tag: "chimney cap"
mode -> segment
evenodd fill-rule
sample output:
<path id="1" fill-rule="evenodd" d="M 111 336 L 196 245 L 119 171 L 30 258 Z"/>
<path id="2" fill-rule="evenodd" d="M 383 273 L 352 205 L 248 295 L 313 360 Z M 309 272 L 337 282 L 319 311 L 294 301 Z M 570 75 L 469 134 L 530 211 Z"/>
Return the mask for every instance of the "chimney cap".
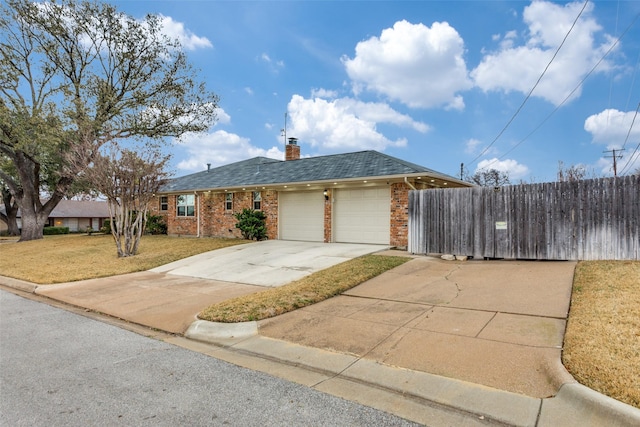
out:
<path id="1" fill-rule="evenodd" d="M 288 143 L 292 145 L 297 145 L 298 138 L 293 137 L 289 137 L 288 139 Z"/>

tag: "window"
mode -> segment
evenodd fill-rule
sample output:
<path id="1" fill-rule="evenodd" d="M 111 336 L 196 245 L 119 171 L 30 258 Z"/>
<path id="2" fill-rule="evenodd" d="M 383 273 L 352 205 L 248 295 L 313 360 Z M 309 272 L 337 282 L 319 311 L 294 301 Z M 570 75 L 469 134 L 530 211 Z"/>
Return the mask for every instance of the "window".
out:
<path id="1" fill-rule="evenodd" d="M 256 210 L 260 210 L 261 208 L 261 192 L 258 191 L 254 191 L 253 194 L 253 209 Z"/>
<path id="2" fill-rule="evenodd" d="M 167 211 L 168 209 L 168 196 L 161 196 L 160 199 L 160 211 Z"/>
<path id="3" fill-rule="evenodd" d="M 233 207 L 233 193 L 226 193 L 225 202 L 225 209 L 230 211 Z"/>
<path id="4" fill-rule="evenodd" d="M 177 216 L 195 216 L 195 195 L 178 195 L 177 198 Z"/>

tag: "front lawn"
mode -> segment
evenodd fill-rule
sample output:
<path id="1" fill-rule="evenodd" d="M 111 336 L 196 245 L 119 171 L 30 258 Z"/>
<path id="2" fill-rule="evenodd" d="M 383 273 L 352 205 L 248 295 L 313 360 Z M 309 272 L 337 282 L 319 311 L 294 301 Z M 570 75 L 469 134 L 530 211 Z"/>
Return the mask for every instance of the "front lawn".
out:
<path id="1" fill-rule="evenodd" d="M 183 238 L 164 236 L 143 236 L 140 243 L 139 254 L 132 257 L 118 258 L 114 241 L 111 235 L 72 234 L 68 235 L 46 236 L 40 240 L 16 243 L 6 241 L 0 244 L 0 274 L 6 276 L 39 284 L 47 284 L 58 283 L 110 276 L 146 270 L 204 252 L 247 242 L 243 240 L 233 239 L 198 238 Z"/>
<path id="2" fill-rule="evenodd" d="M 575 273 L 570 313 L 565 338 L 563 357 L 563 364 L 580 383 L 611 397 L 640 408 L 640 261 L 591 261 L 578 263 Z"/>

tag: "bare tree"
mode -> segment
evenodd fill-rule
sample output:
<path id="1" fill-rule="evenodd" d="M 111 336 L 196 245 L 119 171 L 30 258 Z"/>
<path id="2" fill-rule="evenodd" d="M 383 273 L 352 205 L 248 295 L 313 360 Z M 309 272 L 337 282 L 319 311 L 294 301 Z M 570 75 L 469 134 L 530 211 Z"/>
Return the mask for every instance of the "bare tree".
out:
<path id="1" fill-rule="evenodd" d="M 474 175 L 465 177 L 467 181 L 485 187 L 498 187 L 510 184 L 509 174 L 495 169 L 488 169 L 484 170 L 477 171 Z"/>
<path id="2" fill-rule="evenodd" d="M 0 166 L 0 178 L 10 191 L 22 214 L 22 241 L 42 238 L 44 225 L 50 213 L 107 142 L 137 139 L 162 143 L 169 137 L 179 137 L 188 132 L 206 131 L 215 121 L 218 97 L 207 90 L 188 61 L 179 42 L 163 35 L 160 17 L 151 15 L 140 21 L 119 12 L 111 5 L 86 1 L 64 0 L 40 3 L 29 0 L 7 0 L 0 5 L 0 155 L 10 160 L 17 173 L 12 174 Z"/>
<path id="3" fill-rule="evenodd" d="M 106 155 L 97 155 L 91 168 L 86 170 L 85 177 L 97 190 L 107 198 L 111 217 L 111 232 L 116 244 L 118 256 L 123 257 L 137 255 L 140 240 L 145 228 L 148 214 L 148 206 L 155 194 L 168 177 L 168 173 L 164 171 L 169 158 L 160 154 L 155 150 L 148 150 L 141 156 L 137 152 L 126 149 L 121 150 L 114 146 Z"/>
<path id="4" fill-rule="evenodd" d="M 573 165 L 566 167 L 563 162 L 559 160 L 558 165 L 557 182 L 572 182 L 579 181 L 585 179 L 587 172 L 586 168 L 581 165 Z"/>

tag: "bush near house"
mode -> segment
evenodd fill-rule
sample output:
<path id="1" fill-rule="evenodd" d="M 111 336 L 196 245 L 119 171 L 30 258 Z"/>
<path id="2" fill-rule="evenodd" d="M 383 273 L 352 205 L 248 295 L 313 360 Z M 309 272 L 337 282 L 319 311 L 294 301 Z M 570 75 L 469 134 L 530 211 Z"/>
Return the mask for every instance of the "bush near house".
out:
<path id="1" fill-rule="evenodd" d="M 146 227 L 146 233 L 154 235 L 167 234 L 167 225 L 163 216 L 157 215 L 153 215 L 149 214 L 147 218 Z"/>
<path id="2" fill-rule="evenodd" d="M 44 227 L 43 232 L 44 235 L 54 235 L 69 234 L 69 227 Z"/>
<path id="3" fill-rule="evenodd" d="M 234 214 L 235 217 L 238 221 L 236 228 L 240 229 L 241 232 L 244 239 L 253 240 L 264 240 L 267 238 L 266 217 L 265 212 L 245 208 L 242 212 Z"/>
<path id="4" fill-rule="evenodd" d="M 110 219 L 106 219 L 103 221 L 103 225 L 100 229 L 101 232 L 107 234 L 111 234 L 111 221 Z"/>

